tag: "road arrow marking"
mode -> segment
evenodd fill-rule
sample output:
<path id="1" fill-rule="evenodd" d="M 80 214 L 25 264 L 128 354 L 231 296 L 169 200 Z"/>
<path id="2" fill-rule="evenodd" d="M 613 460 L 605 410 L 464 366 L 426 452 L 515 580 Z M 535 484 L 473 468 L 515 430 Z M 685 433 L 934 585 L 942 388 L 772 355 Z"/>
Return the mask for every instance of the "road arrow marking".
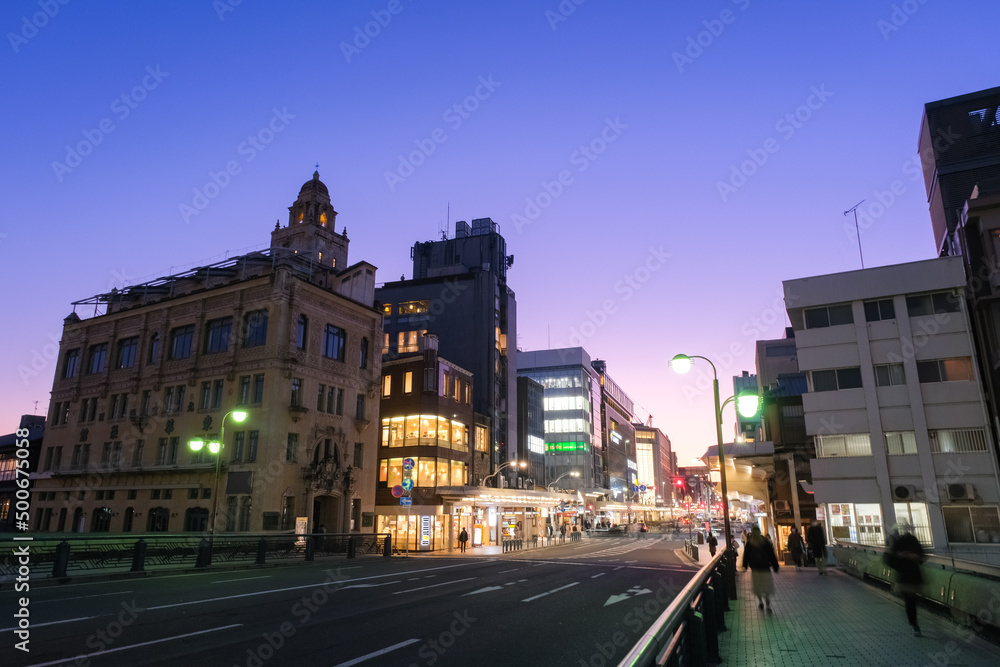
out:
<path id="1" fill-rule="evenodd" d="M 468 596 L 502 589 L 502 586 L 491 586 L 487 587 L 468 593 L 462 595 L 464 596 Z"/>
<path id="2" fill-rule="evenodd" d="M 630 597 L 627 593 L 625 594 L 613 595 L 605 602 L 604 606 L 608 606 L 615 603 L 620 602 L 629 598 Z"/>

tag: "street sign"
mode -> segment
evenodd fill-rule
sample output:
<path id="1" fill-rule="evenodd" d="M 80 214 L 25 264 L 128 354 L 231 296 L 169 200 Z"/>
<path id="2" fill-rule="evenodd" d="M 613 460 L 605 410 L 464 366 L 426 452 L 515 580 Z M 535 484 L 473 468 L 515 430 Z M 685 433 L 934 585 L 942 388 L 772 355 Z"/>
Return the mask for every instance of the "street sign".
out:
<path id="1" fill-rule="evenodd" d="M 412 504 L 412 498 L 410 497 L 401 497 L 400 500 L 400 505 L 403 506 L 411 506 Z"/>
<path id="2" fill-rule="evenodd" d="M 403 459 L 402 464 L 403 470 L 406 471 L 412 470 L 415 466 L 415 462 L 413 458 L 408 457 Z"/>
<path id="3" fill-rule="evenodd" d="M 647 486 L 645 485 L 640 485 L 639 488 L 640 491 L 643 492 L 647 491 Z"/>
<path id="4" fill-rule="evenodd" d="M 393 496 L 398 498 L 403 495 L 403 487 L 400 485 L 394 485 L 391 491 Z"/>
<path id="5" fill-rule="evenodd" d="M 404 491 L 409 491 L 413 489 L 414 483 L 412 478 L 407 477 L 402 480 L 401 486 Z"/>

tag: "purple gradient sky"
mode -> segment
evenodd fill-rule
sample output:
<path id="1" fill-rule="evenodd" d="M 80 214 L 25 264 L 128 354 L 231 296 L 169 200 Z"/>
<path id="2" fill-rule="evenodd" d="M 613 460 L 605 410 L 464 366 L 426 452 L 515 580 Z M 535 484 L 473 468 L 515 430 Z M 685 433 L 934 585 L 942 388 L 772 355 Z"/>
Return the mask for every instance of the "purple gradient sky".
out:
<path id="1" fill-rule="evenodd" d="M 526 350 L 582 344 L 635 400 L 642 420 L 651 412 L 685 463 L 715 442 L 711 392 L 665 366 L 678 351 L 715 359 L 727 396 L 733 375 L 754 368 L 754 340 L 780 337 L 787 322 L 780 299 L 782 280 L 860 268 L 852 220 L 842 212 L 864 198 L 863 212 L 896 183 L 894 201 L 873 217 L 862 238 L 866 267 L 918 260 L 934 255 L 923 181 L 913 169 L 923 103 L 999 85 L 990 51 L 1000 16 L 997 2 L 850 2 L 769 6 L 759 0 L 698 3 L 584 1 L 565 21 L 554 21 L 560 2 L 444 3 L 421 1 L 242 3 L 221 16 L 209 0 L 158 8 L 131 2 L 67 3 L 35 33 L 23 23 L 41 10 L 37 1 L 6 1 L 0 8 L 4 143 L 0 262 L 4 311 L 0 431 L 12 432 L 21 413 L 45 412 L 55 364 L 49 357 L 73 301 L 265 245 L 317 162 L 351 240 L 351 258 L 378 265 L 380 282 L 412 274 L 408 251 L 414 241 L 438 238 L 450 202 L 451 220 L 493 217 L 516 259 L 508 278 L 518 300 L 519 346 Z M 241 172 L 187 223 L 179 208 L 232 160 Z M 438 128 L 446 138 L 411 175 L 391 188 L 384 176 Z M 106 118 L 114 128 L 72 171 L 60 173 L 52 166 Z M 514 217 L 565 169 L 572 179 L 530 224 L 518 226 Z M 717 184 L 765 144 L 773 149 L 762 166 L 724 200 Z M 276 108 L 294 116 L 250 162 L 239 145 L 270 122 Z M 346 57 L 341 46 L 388 6 L 402 8 L 363 49 Z M 481 77 L 500 84 L 459 125 L 447 111 L 475 93 Z M 142 83 L 149 67 L 167 74 L 128 115 L 117 98 Z M 592 160 L 577 152 L 616 120 L 624 126 Z M 813 90 L 826 91 L 799 127 L 777 123 L 809 101 Z M 675 60 L 699 35 L 705 47 L 680 68 Z M 636 289 L 626 288 L 625 276 L 647 279 Z M 733 433 L 730 407 L 724 433 Z"/>

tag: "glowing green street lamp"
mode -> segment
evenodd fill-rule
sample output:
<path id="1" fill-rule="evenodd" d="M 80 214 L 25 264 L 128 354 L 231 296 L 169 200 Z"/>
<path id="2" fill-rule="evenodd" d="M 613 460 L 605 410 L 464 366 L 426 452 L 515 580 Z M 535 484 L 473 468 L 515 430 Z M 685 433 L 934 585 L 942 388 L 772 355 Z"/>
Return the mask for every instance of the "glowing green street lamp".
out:
<path id="1" fill-rule="evenodd" d="M 216 467 L 213 494 L 213 508 L 210 521 L 209 532 L 210 536 L 214 535 L 218 504 L 218 490 L 221 468 L 222 451 L 224 447 L 224 430 L 226 418 L 232 417 L 233 421 L 240 423 L 244 422 L 248 415 L 247 411 L 240 409 L 234 409 L 224 415 L 220 424 L 219 439 L 206 442 L 203 438 L 196 438 L 189 440 L 188 445 L 191 451 L 198 452 L 207 447 L 209 452 L 216 455 Z"/>
<path id="2" fill-rule="evenodd" d="M 713 385 L 718 454 L 720 473 L 720 482 L 723 505 L 723 513 L 725 536 L 727 546 L 726 553 L 729 554 L 731 532 L 728 493 L 725 460 L 722 431 L 722 409 L 729 403 L 735 401 L 739 412 L 744 418 L 750 418 L 756 415 L 759 409 L 759 397 L 755 394 L 744 394 L 727 398 L 725 402 L 720 402 L 719 387 L 717 371 L 713 363 L 708 358 L 700 356 L 678 354 L 669 363 L 672 369 L 681 374 L 687 373 L 693 365 L 693 359 L 702 359 L 712 367 L 713 375 Z M 728 584 L 730 599 L 736 599 L 735 580 L 736 562 L 730 562 L 728 570 Z M 727 556 L 731 561 L 733 556 Z"/>

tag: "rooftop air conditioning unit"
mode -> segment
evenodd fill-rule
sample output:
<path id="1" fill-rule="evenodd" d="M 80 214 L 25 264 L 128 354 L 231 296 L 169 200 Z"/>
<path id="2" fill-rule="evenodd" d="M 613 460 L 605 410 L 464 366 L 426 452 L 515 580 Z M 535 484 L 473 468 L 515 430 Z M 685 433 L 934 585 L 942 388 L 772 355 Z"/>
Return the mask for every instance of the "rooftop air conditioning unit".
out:
<path id="1" fill-rule="evenodd" d="M 785 500 L 775 500 L 773 504 L 776 511 L 789 511 L 790 507 L 789 501 Z"/>
<path id="2" fill-rule="evenodd" d="M 894 501 L 909 502 L 916 499 L 916 491 L 914 485 L 894 485 L 892 488 L 892 496 Z"/>
<path id="3" fill-rule="evenodd" d="M 947 492 L 949 500 L 956 501 L 974 501 L 976 496 L 974 484 L 965 484 L 955 483 L 947 485 Z"/>

